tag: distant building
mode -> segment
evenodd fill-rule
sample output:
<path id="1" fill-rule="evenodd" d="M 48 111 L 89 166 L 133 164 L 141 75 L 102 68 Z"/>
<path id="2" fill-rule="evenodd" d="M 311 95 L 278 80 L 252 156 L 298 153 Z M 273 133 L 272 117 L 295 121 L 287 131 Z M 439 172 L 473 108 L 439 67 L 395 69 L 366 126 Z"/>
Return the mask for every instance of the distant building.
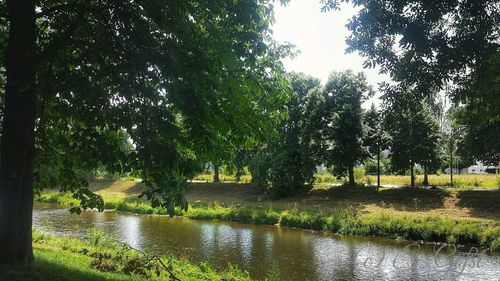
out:
<path id="1" fill-rule="evenodd" d="M 460 171 L 457 169 L 453 168 L 453 173 L 460 174 L 480 174 L 495 173 L 497 169 L 500 169 L 500 163 L 496 166 L 488 166 L 484 165 L 480 162 L 476 162 L 476 164 L 462 169 Z M 450 168 L 446 168 L 444 173 L 449 174 L 450 172 Z"/>
<path id="2" fill-rule="evenodd" d="M 316 166 L 316 171 L 319 172 L 324 172 L 328 169 L 327 168 L 324 164 L 319 165 L 321 166 Z"/>

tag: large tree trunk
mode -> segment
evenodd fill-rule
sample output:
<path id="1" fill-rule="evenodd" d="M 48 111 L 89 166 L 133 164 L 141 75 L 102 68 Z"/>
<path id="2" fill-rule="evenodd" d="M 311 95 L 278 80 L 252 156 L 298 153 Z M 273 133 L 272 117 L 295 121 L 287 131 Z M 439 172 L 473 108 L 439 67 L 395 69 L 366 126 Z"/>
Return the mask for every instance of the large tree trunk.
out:
<path id="1" fill-rule="evenodd" d="M 220 182 L 219 171 L 219 166 L 214 164 L 214 175 L 213 179 L 214 183 L 216 183 Z"/>
<path id="2" fill-rule="evenodd" d="M 351 165 L 348 170 L 349 184 L 351 187 L 355 186 L 354 169 L 353 165 L 352 167 Z"/>
<path id="3" fill-rule="evenodd" d="M 423 186 L 427 186 L 429 185 L 428 178 L 428 173 L 426 165 L 423 166 L 424 171 L 424 175 Z"/>
<path id="4" fill-rule="evenodd" d="M 33 0 L 9 0 L 7 4 L 10 22 L 9 38 L 6 53 L 6 70 L 7 82 L 5 90 L 5 104 L 2 137 L 0 151 L 0 264 L 13 263 L 30 264 L 33 258 L 32 247 L 32 214 L 33 192 L 32 186 L 33 180 L 35 108 L 36 103 L 35 92 L 35 56 L 36 44 L 35 7 Z"/>

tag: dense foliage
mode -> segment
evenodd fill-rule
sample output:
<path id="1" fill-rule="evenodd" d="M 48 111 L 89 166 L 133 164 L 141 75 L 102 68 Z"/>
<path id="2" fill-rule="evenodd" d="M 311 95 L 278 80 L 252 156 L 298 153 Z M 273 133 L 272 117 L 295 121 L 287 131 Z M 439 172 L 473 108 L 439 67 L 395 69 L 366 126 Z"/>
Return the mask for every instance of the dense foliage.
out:
<path id="1" fill-rule="evenodd" d="M 37 66 L 37 86 L 38 106 L 36 130 L 36 145 L 35 184 L 39 188 L 57 185 L 66 191 L 74 191 L 85 207 L 102 205 L 99 199 L 84 189 L 86 182 L 83 173 L 104 166 L 108 171 L 122 173 L 131 172 L 144 180 L 151 187 L 147 194 L 156 203 L 172 209 L 174 205 L 186 206 L 182 193 L 183 183 L 199 169 L 198 156 L 214 159 L 227 157 L 246 142 L 265 138 L 271 131 L 279 114 L 277 104 L 284 94 L 280 78 L 280 57 L 287 49 L 274 43 L 270 36 L 269 27 L 273 20 L 272 4 L 253 1 L 228 2 L 224 1 L 185 1 L 181 3 L 163 0 L 145 2 L 97 1 L 71 1 L 64 3 L 53 1 L 43 1 L 37 4 L 38 53 Z M 1 35 L 2 47 L 8 37 Z"/>
<path id="2" fill-rule="evenodd" d="M 343 72 L 333 72 L 330 76 L 323 91 L 323 115 L 321 119 L 322 129 L 327 146 L 325 163 L 334 167 L 334 174 L 341 176 L 349 175 L 349 183 L 352 187 L 355 183 L 354 178 L 354 167 L 370 156 L 365 143 L 365 137 L 366 131 L 363 125 L 362 110 L 361 104 L 373 94 L 371 87 L 367 83 L 365 75 L 361 73 L 356 74 L 351 71 L 345 71 Z"/>
<path id="3" fill-rule="evenodd" d="M 254 183 L 261 186 L 266 186 L 270 184 L 271 191 L 273 195 L 278 197 L 292 194 L 297 188 L 313 181 L 313 177 L 317 161 L 311 132 L 308 127 L 309 113 L 305 108 L 309 102 L 309 93 L 315 88 L 320 86 L 320 80 L 300 73 L 291 73 L 288 75 L 291 91 L 291 95 L 286 105 L 288 115 L 278 128 L 278 132 L 275 138 L 261 148 L 253 158 L 250 166 Z"/>
<path id="4" fill-rule="evenodd" d="M 364 0 L 360 1 L 342 0 L 321 0 L 324 5 L 323 10 L 338 9 L 340 2 L 348 2 L 359 7 L 359 11 L 349 22 L 347 26 L 351 33 L 347 38 L 348 52 L 358 52 L 364 56 L 366 67 L 380 67 L 381 72 L 390 74 L 393 80 L 415 90 L 422 100 L 437 90 L 443 90 L 460 109 L 461 114 L 456 116 L 464 135 L 458 152 L 469 161 L 482 161 L 489 164 L 500 162 L 500 150 L 498 146 L 499 118 L 499 88 L 500 12 L 500 2 L 496 0 L 479 1 L 475 0 L 427 1 L 420 0 L 416 1 Z"/>
<path id="5" fill-rule="evenodd" d="M 386 107 L 384 112 L 385 116 L 384 121 L 387 129 L 391 137 L 390 147 L 391 153 L 391 164 L 396 170 L 403 171 L 410 170 L 411 174 L 411 186 L 415 187 L 414 171 L 414 167 L 416 163 L 429 167 L 429 166 L 438 165 L 440 132 L 437 122 L 431 111 L 428 100 L 420 101 L 410 92 L 403 93 L 387 91 L 384 97 Z"/>

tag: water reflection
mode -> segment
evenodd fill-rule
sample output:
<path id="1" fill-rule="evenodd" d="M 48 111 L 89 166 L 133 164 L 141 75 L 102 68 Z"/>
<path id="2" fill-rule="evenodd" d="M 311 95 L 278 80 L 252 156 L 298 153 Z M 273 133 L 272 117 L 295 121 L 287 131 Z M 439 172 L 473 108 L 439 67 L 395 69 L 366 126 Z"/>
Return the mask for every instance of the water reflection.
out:
<path id="1" fill-rule="evenodd" d="M 140 244 L 142 236 L 140 224 L 142 222 L 138 216 L 119 216 L 116 222 L 120 236 L 118 238 L 122 241 L 127 241 L 129 245 L 135 248 L 143 248 L 144 246 Z"/>
<path id="2" fill-rule="evenodd" d="M 35 227 L 42 227 L 47 231 L 57 234 L 83 235 L 89 228 L 93 227 L 111 234 L 137 248 L 149 250 L 161 254 L 172 253 L 187 257 L 194 262 L 207 261 L 220 270 L 225 270 L 229 262 L 249 272 L 253 278 L 263 279 L 273 263 L 278 263 L 284 280 L 481 280 L 499 280 L 500 272 L 500 263 L 497 256 L 473 255 L 464 250 L 452 255 L 453 251 L 447 248 L 436 252 L 431 245 L 424 245 L 419 250 L 417 246 L 405 247 L 408 243 L 384 239 L 336 236 L 291 229 L 230 223 L 204 222 L 154 216 L 141 216 L 108 212 L 84 212 L 80 215 L 70 215 L 68 211 L 63 209 L 40 208 L 36 206 L 33 219 Z"/>

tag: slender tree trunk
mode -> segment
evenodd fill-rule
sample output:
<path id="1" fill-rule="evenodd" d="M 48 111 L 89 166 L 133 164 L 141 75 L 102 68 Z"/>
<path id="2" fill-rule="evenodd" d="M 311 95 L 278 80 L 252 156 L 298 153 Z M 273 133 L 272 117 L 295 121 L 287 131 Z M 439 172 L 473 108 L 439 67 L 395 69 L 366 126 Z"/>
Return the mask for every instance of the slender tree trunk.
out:
<path id="1" fill-rule="evenodd" d="M 33 180 L 35 108 L 36 103 L 35 92 L 35 62 L 36 44 L 35 7 L 33 0 L 8 0 L 7 4 L 10 23 L 9 37 L 5 55 L 7 83 L 5 90 L 5 104 L 2 137 L 0 148 L 0 264 L 15 263 L 29 264 L 33 261 L 32 246 L 32 214 L 33 192 L 32 186 Z"/>
<path id="2" fill-rule="evenodd" d="M 354 169 L 353 165 L 352 167 L 351 165 L 348 170 L 349 181 L 349 185 L 353 187 L 354 186 L 355 186 Z"/>
<path id="3" fill-rule="evenodd" d="M 377 155 L 377 191 L 379 191 L 380 187 L 380 176 L 381 172 L 380 165 L 380 149 L 378 146 Z"/>
<path id="4" fill-rule="evenodd" d="M 235 177 L 236 175 L 236 181 L 237 183 L 240 182 L 242 173 L 241 169 L 238 168 Z"/>
<path id="5" fill-rule="evenodd" d="M 214 164 L 214 175 L 213 179 L 214 183 L 218 183 L 220 182 L 219 171 L 219 166 Z"/>
<path id="6" fill-rule="evenodd" d="M 426 165 L 423 166 L 424 170 L 424 177 L 423 184 L 424 186 L 428 186 L 429 185 L 428 180 L 428 176 L 427 169 Z"/>
<path id="7" fill-rule="evenodd" d="M 453 151 L 450 156 L 450 184 L 453 188 Z"/>
<path id="8" fill-rule="evenodd" d="M 411 184 L 411 187 L 414 188 L 415 188 L 415 183 L 414 168 L 414 164 L 415 163 L 411 162 L 410 167 Z"/>

